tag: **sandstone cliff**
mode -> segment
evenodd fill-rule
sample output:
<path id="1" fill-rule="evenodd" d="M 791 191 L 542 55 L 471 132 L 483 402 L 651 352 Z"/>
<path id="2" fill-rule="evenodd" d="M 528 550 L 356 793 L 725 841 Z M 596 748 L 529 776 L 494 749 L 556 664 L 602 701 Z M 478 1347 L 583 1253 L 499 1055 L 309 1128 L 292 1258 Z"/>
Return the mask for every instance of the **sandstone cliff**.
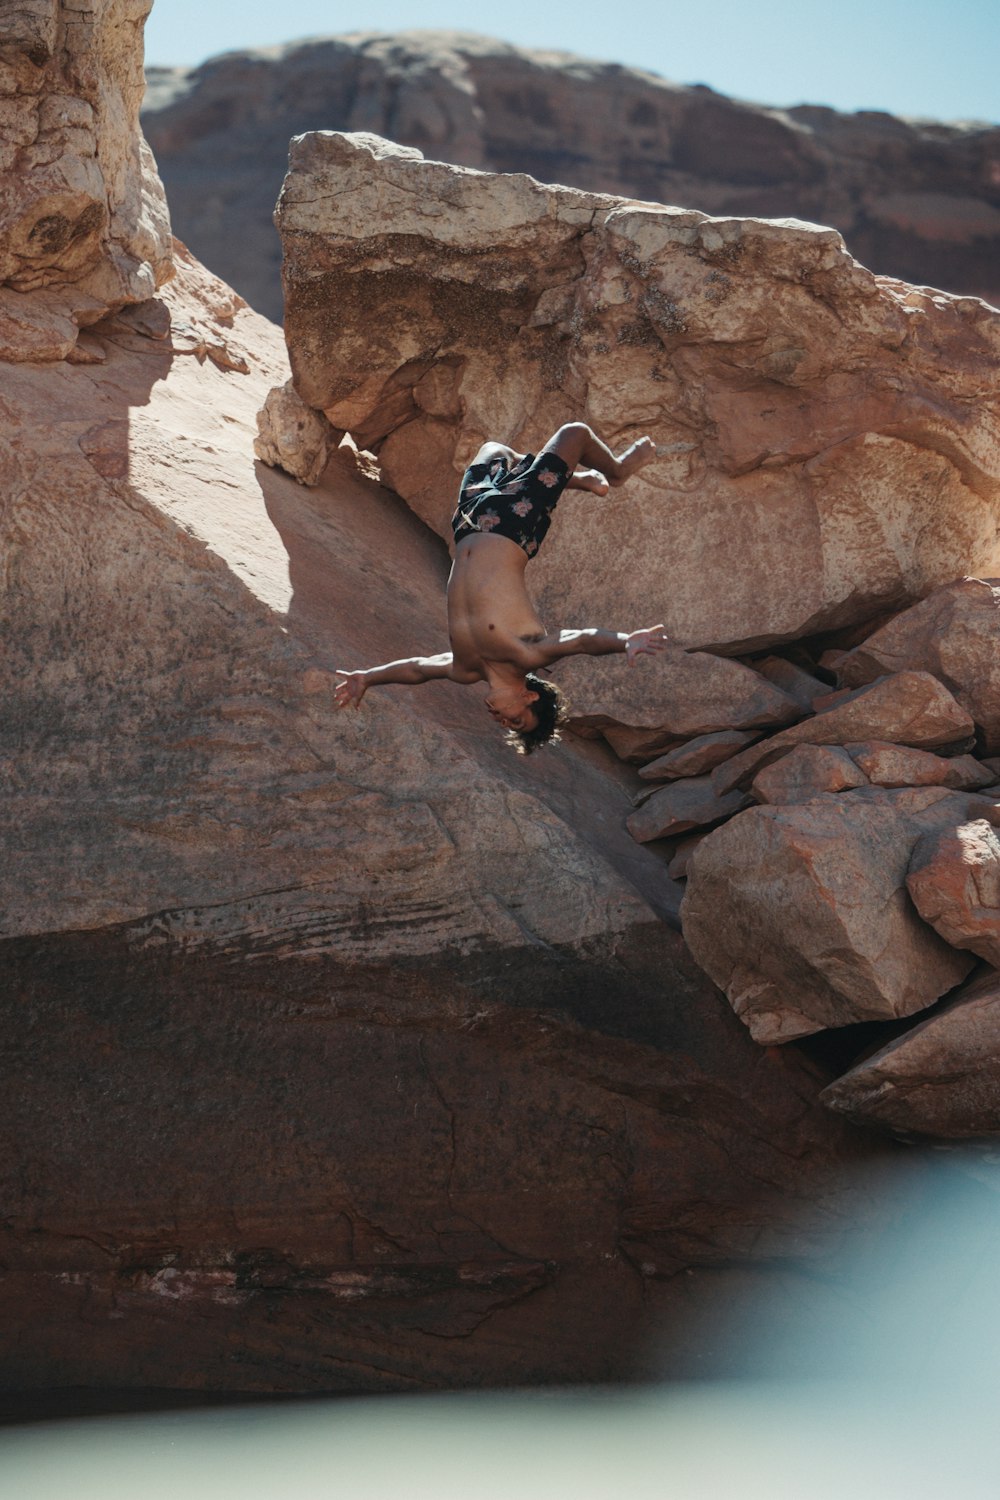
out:
<path id="1" fill-rule="evenodd" d="M 865 1026 L 875 1052 L 825 1092 L 832 1108 L 906 1132 L 978 1137 L 1000 1131 L 995 994 L 960 988 L 977 963 L 1000 955 L 998 763 L 1000 583 L 960 574 L 998 571 L 1000 413 L 994 388 L 1000 314 L 985 304 L 873 276 L 850 257 L 835 232 L 796 222 L 721 219 L 444 165 L 374 136 L 319 132 L 296 139 L 277 214 L 285 252 L 286 330 L 295 382 L 272 393 L 261 419 L 260 454 L 307 481 L 315 470 L 315 434 L 347 430 L 377 452 L 384 478 L 443 536 L 452 504 L 440 475 L 458 474 L 485 437 L 534 450 L 567 415 L 589 419 L 616 446 L 648 430 L 661 453 L 619 499 L 569 492 L 542 557 L 532 563 L 532 585 L 551 621 L 665 619 L 676 641 L 641 674 L 622 673 L 613 658 L 559 662 L 553 673 L 570 691 L 576 732 L 600 737 L 655 784 L 638 791 L 626 826 L 636 842 L 669 858 L 668 874 L 687 883 L 680 916 L 687 945 L 761 1044 Z"/>
<path id="2" fill-rule="evenodd" d="M 780 110 L 725 98 L 704 87 L 682 87 L 641 71 L 564 54 L 526 51 L 478 36 L 439 31 L 383 35 L 367 32 L 215 57 L 195 69 L 152 68 L 143 118 L 167 186 L 178 233 L 262 312 L 280 319 L 279 246 L 269 223 L 292 135 L 314 129 L 369 131 L 421 149 L 427 157 L 502 172 L 526 172 L 543 181 L 672 204 L 725 216 L 794 217 L 837 227 L 858 259 L 877 272 L 1000 301 L 1000 129 L 992 125 L 902 120 L 876 111 L 848 115 L 815 105 Z"/>
<path id="3" fill-rule="evenodd" d="M 280 335 L 178 245 L 147 244 L 147 205 L 161 201 L 151 168 L 125 111 L 91 105 L 92 73 L 72 74 L 59 48 L 82 9 L 50 6 L 7 37 L 7 54 L 38 110 L 98 119 L 99 159 L 118 163 L 81 256 L 47 261 L 43 284 L 10 289 L 25 335 L 2 365 L 3 759 L 3 1039 L 0 1383 L 9 1388 L 96 1385 L 248 1390 L 378 1390 L 726 1368 L 705 1322 L 715 1304 L 777 1278 L 791 1290 L 860 1226 L 877 1233 L 895 1211 L 890 1182 L 870 1192 L 887 1151 L 817 1102 L 834 1071 L 791 1049 L 760 1052 L 671 926 L 679 890 L 624 826 L 635 775 L 600 742 L 579 741 L 523 764 L 495 740 L 475 696 L 446 684 L 369 698 L 360 716 L 337 716 L 329 694 L 332 666 L 444 644 L 445 547 L 343 449 L 311 490 L 253 460 L 254 415 L 289 372 Z M 83 62 L 109 57 L 114 79 L 136 75 L 138 15 L 110 2 L 91 11 Z M 33 175 L 9 176 L 11 215 L 40 200 Z M 706 694 L 705 703 L 744 701 L 739 671 Z"/>

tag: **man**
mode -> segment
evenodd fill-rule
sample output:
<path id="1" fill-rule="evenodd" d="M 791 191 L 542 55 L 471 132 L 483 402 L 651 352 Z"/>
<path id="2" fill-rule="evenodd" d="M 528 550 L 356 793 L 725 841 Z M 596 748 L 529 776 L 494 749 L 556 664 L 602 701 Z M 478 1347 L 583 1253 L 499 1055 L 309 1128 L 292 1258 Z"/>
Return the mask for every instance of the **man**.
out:
<path id="1" fill-rule="evenodd" d="M 368 687 L 382 683 L 417 684 L 442 678 L 463 684 L 486 683 L 485 707 L 522 755 L 555 738 L 566 715 L 565 699 L 556 686 L 533 674 L 567 656 L 623 653 L 631 666 L 639 655 L 663 650 L 668 641 L 662 624 L 626 634 L 593 628 L 546 633 L 525 588 L 526 562 L 539 550 L 561 492 L 569 486 L 605 495 L 657 456 L 654 443 L 644 436 L 616 457 L 585 423 L 563 425 L 537 455 L 521 455 L 500 442 L 485 443 L 464 475 L 453 523 L 456 548 L 447 594 L 451 651 L 433 656 L 408 658 L 360 671 L 339 671 L 335 697 L 338 708 L 358 707 Z"/>

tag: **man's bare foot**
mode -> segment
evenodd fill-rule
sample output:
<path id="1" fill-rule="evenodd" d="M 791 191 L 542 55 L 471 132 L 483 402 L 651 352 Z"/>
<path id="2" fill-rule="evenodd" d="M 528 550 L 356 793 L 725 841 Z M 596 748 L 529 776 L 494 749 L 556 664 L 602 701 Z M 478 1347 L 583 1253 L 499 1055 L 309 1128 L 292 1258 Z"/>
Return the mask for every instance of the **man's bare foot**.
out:
<path id="1" fill-rule="evenodd" d="M 606 495 L 610 487 L 608 479 L 602 473 L 595 469 L 576 469 L 572 477 L 572 487 L 589 491 L 600 496 Z"/>
<path id="2" fill-rule="evenodd" d="M 644 466 L 657 458 L 656 444 L 647 436 L 637 440 L 626 449 L 617 459 L 619 474 L 610 481 L 615 485 L 620 485 Z"/>

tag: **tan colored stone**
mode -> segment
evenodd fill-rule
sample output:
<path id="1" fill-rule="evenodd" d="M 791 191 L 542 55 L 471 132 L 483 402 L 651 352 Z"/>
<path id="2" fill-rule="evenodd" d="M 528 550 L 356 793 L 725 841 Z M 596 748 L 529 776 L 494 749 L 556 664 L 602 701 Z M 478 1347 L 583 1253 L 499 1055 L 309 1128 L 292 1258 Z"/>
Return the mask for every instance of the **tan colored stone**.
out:
<path id="1" fill-rule="evenodd" d="M 986 752 L 1000 751 L 1000 579 L 965 577 L 940 589 L 898 616 L 841 659 L 837 667 L 838 675 L 847 686 L 863 683 L 884 673 L 915 669 L 929 671 L 940 679 L 972 716 Z"/>
<path id="2" fill-rule="evenodd" d="M 660 854 L 635 844 L 622 825 L 628 799 L 603 750 L 571 740 L 526 762 L 509 752 L 475 692 L 447 683 L 371 692 L 359 714 L 337 714 L 330 699 L 334 670 L 445 645 L 445 550 L 384 487 L 337 463 L 314 490 L 253 462 L 255 411 L 288 374 L 281 337 L 178 249 L 167 338 L 159 307 L 94 325 L 103 364 L 21 363 L 3 370 L 0 537 L 5 616 L 0 734 L 4 991 L 19 1016 L 5 1051 L 0 1137 L 5 1142 L 0 1297 L 5 1383 L 134 1388 L 331 1390 L 411 1389 L 649 1373 L 650 1297 L 671 1311 L 717 1298 L 720 1280 L 818 1246 L 828 1216 L 866 1222 L 885 1211 L 859 1187 L 849 1128 L 811 1102 L 816 1082 L 803 1058 L 759 1058 L 662 914 L 672 894 Z M 670 1317 L 671 1359 L 704 1368 L 701 1329 L 685 1353 Z"/>
<path id="3" fill-rule="evenodd" d="M 912 298 L 909 288 L 877 282 L 848 255 L 835 232 L 792 221 L 722 219 L 435 163 L 373 137 L 322 132 L 296 139 L 277 214 L 285 251 L 286 327 L 296 387 L 303 399 L 378 454 L 389 483 L 445 538 L 462 467 L 486 436 L 534 450 L 565 420 L 583 417 L 615 446 L 649 430 L 662 457 L 611 499 L 570 491 L 532 571 L 532 585 L 547 623 L 595 622 L 628 628 L 661 618 L 681 645 L 746 650 L 853 623 L 912 599 L 971 567 L 1000 571 L 996 516 L 1000 498 L 1000 418 L 991 392 L 1000 345 L 1000 314 L 968 299 Z M 437 389 L 427 411 L 417 393 L 439 363 L 455 407 Z M 450 439 L 451 471 L 441 467 Z"/>
<path id="4" fill-rule="evenodd" d="M 254 414 L 288 373 L 280 336 L 177 247 L 175 280 L 130 312 L 94 321 L 85 364 L 28 360 L 4 367 L 0 445 L 0 561 L 5 603 L 0 731 L 4 985 L 17 1013 L 4 1064 L 0 1307 L 7 1386 L 323 1390 L 414 1389 L 646 1375 L 653 1298 L 679 1358 L 674 1311 L 717 1298 L 720 1284 L 808 1251 L 828 1217 L 870 1220 L 877 1196 L 856 1188 L 856 1149 L 841 1123 L 809 1102 L 815 1083 L 803 1058 L 758 1058 L 665 922 L 676 886 L 621 826 L 627 774 L 600 748 L 569 742 L 525 765 L 486 721 L 480 695 L 447 683 L 371 694 L 361 714 L 337 714 L 330 699 L 334 670 L 444 643 L 445 550 L 390 494 L 344 462 L 312 491 L 252 461 Z M 74 0 L 58 27 L 80 75 L 92 76 L 102 0 Z M 120 10 L 123 73 L 137 61 L 140 29 Z M 701 1328 L 688 1357 L 703 1372 Z"/>
<path id="5" fill-rule="evenodd" d="M 807 801 L 816 796 L 860 787 L 868 784 L 868 779 L 845 751 L 833 746 L 803 744 L 794 747 L 788 754 L 758 772 L 751 785 L 751 793 L 758 802 L 769 804 L 787 804 Z"/>
<path id="6" fill-rule="evenodd" d="M 1000 1134 L 1000 976 L 993 971 L 964 987 L 938 1012 L 863 1061 L 826 1088 L 820 1096 L 826 1105 L 861 1125 L 875 1125 L 895 1131 L 958 1139 Z"/>
<path id="7" fill-rule="evenodd" d="M 641 778 L 656 781 L 667 781 L 692 776 L 704 775 L 739 751 L 757 740 L 760 736 L 752 732 L 737 730 L 721 730 L 713 733 L 697 736 L 645 765 L 638 771 Z"/>
<path id="8" fill-rule="evenodd" d="M 787 724 L 802 712 L 793 699 L 746 666 L 721 656 L 669 647 L 665 651 L 640 659 L 629 668 L 620 654 L 595 658 L 573 657 L 560 663 L 554 675 L 569 698 L 572 725 L 605 730 L 617 727 L 652 730 L 675 741 L 725 731 Z"/>
<path id="9" fill-rule="evenodd" d="M 930 1005 L 967 975 L 972 959 L 948 946 L 917 916 L 906 890 L 907 865 L 914 845 L 923 833 L 951 826 L 967 817 L 976 799 L 937 788 L 894 791 L 866 787 L 796 805 L 751 808 L 710 834 L 693 854 L 681 911 L 684 935 L 697 961 L 727 994 L 734 1009 L 760 1043 L 782 1042 L 826 1028 L 909 1015 Z"/>
<path id="10" fill-rule="evenodd" d="M 749 804 L 749 798 L 736 791 L 721 797 L 714 793 L 710 777 L 697 777 L 676 782 L 662 788 L 654 788 L 643 794 L 643 803 L 627 820 L 626 826 L 634 839 L 641 843 L 672 836 L 728 818 Z"/>
<path id="11" fill-rule="evenodd" d="M 1000 968 L 1000 843 L 991 821 L 978 820 L 922 837 L 912 852 L 906 886 L 919 913 L 953 948 L 970 951 Z"/>
<path id="12" fill-rule="evenodd" d="M 263 463 L 282 469 L 308 487 L 316 485 L 343 435 L 329 423 L 322 413 L 305 406 L 288 380 L 285 385 L 271 390 L 257 418 L 258 434 L 254 441 L 254 453 Z"/>
<path id="13" fill-rule="evenodd" d="M 137 125 L 144 84 L 141 50 L 135 43 L 149 9 L 148 0 L 97 0 L 86 6 L 60 6 L 57 0 L 22 0 L 0 20 L 5 57 L 12 62 L 9 97 L 0 102 L 0 128 L 6 148 L 0 156 L 0 358 L 8 361 L 65 359 L 82 327 L 122 304 L 148 301 L 171 273 L 170 236 L 165 199 L 152 157 Z"/>
<path id="14" fill-rule="evenodd" d="M 969 734 L 973 721 L 941 683 L 927 672 L 910 671 L 877 680 L 824 710 L 739 753 L 712 773 L 717 791 L 722 794 L 736 787 L 748 785 L 758 769 L 771 762 L 797 744 L 843 745 L 857 741 L 875 739 L 908 745 L 934 747 L 951 744 Z"/>
<path id="15" fill-rule="evenodd" d="M 847 744 L 846 751 L 872 784 L 888 787 L 939 785 L 955 790 L 972 790 L 987 787 L 996 779 L 994 773 L 969 754 L 947 758 L 925 751 L 884 742 L 871 741 L 863 744 Z"/>

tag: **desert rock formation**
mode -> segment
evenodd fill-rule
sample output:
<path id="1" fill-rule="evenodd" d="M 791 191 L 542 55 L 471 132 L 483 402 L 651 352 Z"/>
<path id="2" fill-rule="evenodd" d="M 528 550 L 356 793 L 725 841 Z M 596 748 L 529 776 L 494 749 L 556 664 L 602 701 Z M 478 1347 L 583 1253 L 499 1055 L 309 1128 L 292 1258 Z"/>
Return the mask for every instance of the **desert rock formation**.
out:
<path id="1" fill-rule="evenodd" d="M 215 57 L 195 69 L 151 68 L 144 119 L 164 176 L 179 233 L 207 263 L 271 318 L 280 319 L 279 246 L 270 222 L 291 136 L 318 129 L 372 132 L 419 149 L 428 157 L 497 172 L 526 172 L 546 182 L 694 208 L 715 216 L 792 217 L 836 226 L 857 258 L 879 273 L 983 297 L 1000 306 L 1000 130 L 997 126 L 905 120 L 872 110 L 849 115 L 811 104 L 782 110 L 730 99 L 702 86 L 683 87 L 642 71 L 561 53 L 525 51 L 488 38 L 451 32 L 412 32 L 390 35 L 364 32 Z"/>
<path id="2" fill-rule="evenodd" d="M 762 1044 L 865 1026 L 893 1034 L 892 1057 L 904 1059 L 913 1022 L 946 1039 L 966 1012 L 948 999 L 993 941 L 985 889 L 993 890 L 993 842 L 975 859 L 968 829 L 1000 823 L 995 759 L 997 586 L 984 577 L 997 558 L 998 410 L 993 393 L 1000 315 L 979 301 L 928 293 L 865 272 L 829 231 L 798 223 L 724 220 L 444 166 L 374 137 L 319 133 L 295 140 L 277 217 L 284 239 L 289 351 L 298 398 L 377 453 L 384 476 L 430 526 L 446 536 L 455 482 L 482 438 L 498 434 L 528 450 L 567 417 L 587 418 L 616 445 L 649 430 L 662 453 L 617 502 L 567 495 L 531 580 L 552 622 L 627 625 L 663 617 L 677 643 L 642 675 L 615 676 L 615 661 L 560 663 L 554 673 L 572 692 L 577 733 L 601 736 L 622 760 L 668 782 L 639 790 L 626 827 L 687 884 L 681 912 L 686 943 Z M 982 1093 L 941 1066 L 933 1109 L 879 1112 L 866 1083 L 831 1085 L 824 1098 L 846 1115 L 914 1133 L 968 1135 L 1000 1132 L 988 1048 Z M 920 1043 L 920 1068 L 934 1075 L 928 1047 Z"/>
<path id="3" fill-rule="evenodd" d="M 831 656 L 829 663 L 845 686 L 857 686 L 885 674 L 910 669 L 930 671 L 946 684 L 973 718 L 988 755 L 1000 751 L 1000 582 L 992 578 L 962 578 L 897 616 L 849 653 Z"/>
<path id="4" fill-rule="evenodd" d="M 131 214 L 48 285 L 16 291 L 26 337 L 4 364 L 0 510 L 5 596 L 3 671 L 3 1060 L 0 1386 L 288 1391 L 404 1390 L 727 1368 L 703 1318 L 775 1277 L 791 1286 L 860 1227 L 875 1235 L 897 1210 L 882 1168 L 892 1153 L 816 1102 L 831 1070 L 790 1049 L 762 1055 L 669 923 L 678 894 L 657 851 L 638 845 L 624 827 L 638 778 L 598 738 L 519 762 L 487 723 L 475 694 L 441 682 L 416 693 L 372 693 L 357 716 L 334 712 L 332 670 L 444 643 L 445 548 L 344 443 L 311 489 L 253 459 L 255 415 L 290 376 L 280 334 L 175 243 L 169 281 L 161 247 L 128 282 L 120 270 L 161 190 L 147 163 Z M 48 68 L 70 14 L 26 6 L 40 29 L 19 33 L 25 71 Z M 780 727 L 802 707 L 744 665 L 717 669 L 780 710 L 755 721 Z M 278 452 L 314 441 L 290 397 L 271 429 Z M 135 76 L 139 27 L 109 31 L 116 78 Z M 66 312 L 62 342 L 34 340 L 56 299 Z M 127 142 L 99 119 L 122 163 L 143 160 L 137 133 Z M 83 119 L 91 85 L 83 79 L 64 113 Z M 83 60 L 105 55 L 94 31 Z"/>
<path id="5" fill-rule="evenodd" d="M 0 156 L 0 357 L 7 361 L 64 359 L 75 351 L 80 327 L 93 323 L 116 307 L 148 300 L 170 273 L 169 231 L 164 193 L 137 123 L 144 85 L 141 55 L 133 45 L 153 0 L 27 0 L 4 8 L 0 23 L 0 90 L 3 96 L 3 144 Z"/>
<path id="6" fill-rule="evenodd" d="M 587 419 L 613 444 L 650 431 L 663 459 L 606 501 L 575 491 L 561 501 L 560 520 L 532 570 L 544 617 L 639 624 L 662 620 L 680 644 L 743 651 L 855 623 L 913 601 L 962 574 L 1000 568 L 1000 408 L 993 381 L 1000 347 L 1000 315 L 974 299 L 933 295 L 873 276 L 850 258 L 836 232 L 801 223 L 721 219 L 441 165 L 373 137 L 317 133 L 295 140 L 277 214 L 285 251 L 286 333 L 299 397 L 379 455 L 384 477 L 436 531 L 447 536 L 458 475 L 483 440 L 493 436 L 531 450 L 570 417 Z"/>

